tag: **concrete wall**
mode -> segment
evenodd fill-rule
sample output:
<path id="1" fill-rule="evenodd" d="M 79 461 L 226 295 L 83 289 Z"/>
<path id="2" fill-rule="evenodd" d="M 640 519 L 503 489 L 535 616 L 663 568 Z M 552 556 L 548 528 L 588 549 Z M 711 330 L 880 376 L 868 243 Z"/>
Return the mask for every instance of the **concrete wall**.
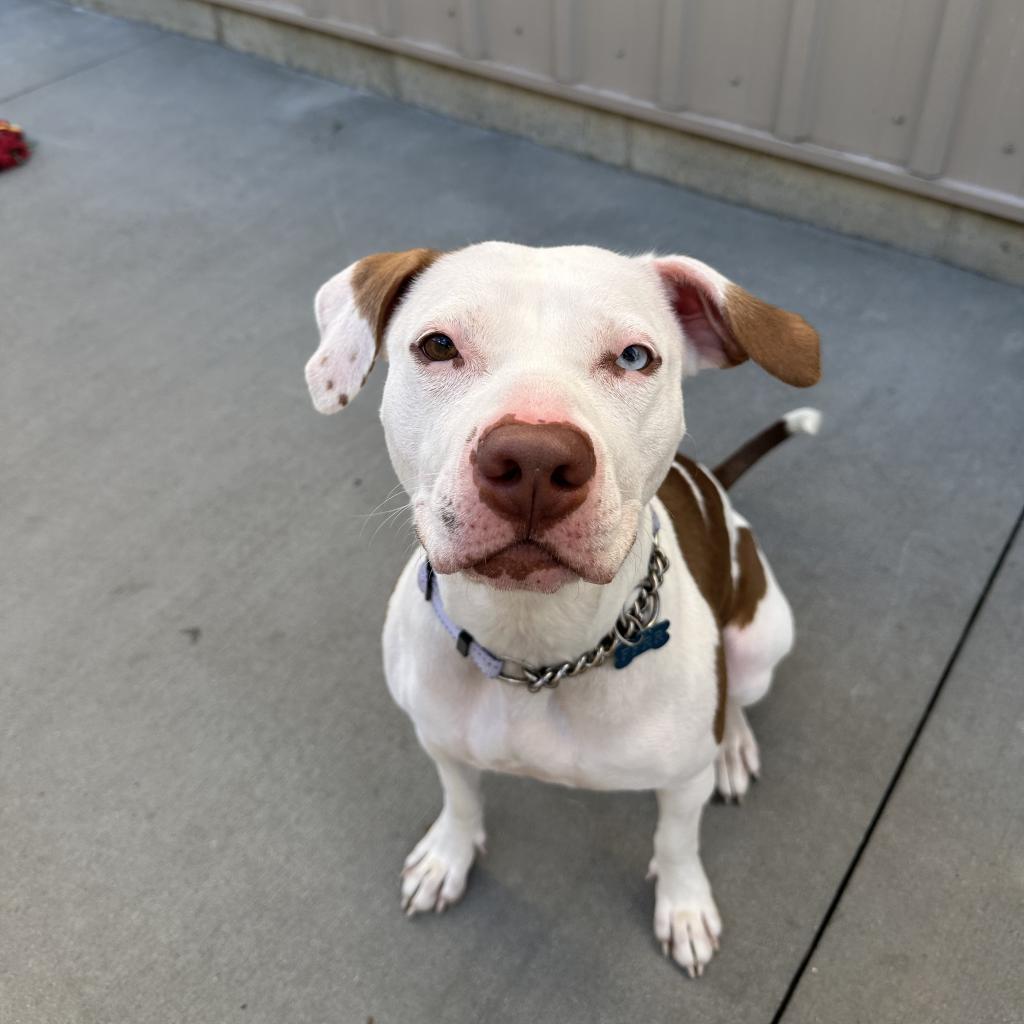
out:
<path id="1" fill-rule="evenodd" d="M 892 175 L 851 175 L 850 167 L 791 158 L 799 147 L 772 152 L 693 132 L 690 126 L 638 114 L 612 92 L 582 97 L 548 85 L 536 71 L 526 78 L 495 65 L 481 78 L 467 57 L 453 55 L 452 47 L 483 54 L 495 43 L 467 33 L 465 6 L 391 4 L 372 8 L 393 11 L 391 22 L 377 20 L 373 28 L 359 29 L 355 19 L 370 8 L 360 0 L 307 0 L 303 8 L 249 0 L 86 0 L 85 6 L 151 22 L 488 127 L 500 129 L 610 163 L 635 169 L 706 193 L 933 257 L 1006 281 L 1024 282 L 1024 208 L 982 202 L 1002 215 L 964 206 L 965 198 L 941 183 L 931 194 L 905 188 L 906 181 Z M 586 62 L 551 50 L 552 70 L 572 78 Z M 453 37 L 428 38 L 442 14 L 454 25 L 446 27 Z M 856 118 L 844 120 L 834 102 L 836 131 L 855 131 Z M 912 144 L 903 150 L 908 163 L 923 157 L 925 147 Z M 991 113 L 988 133 L 1001 131 L 1006 117 L 998 111 Z M 947 167 L 956 149 L 947 131 L 942 160 Z M 398 35 L 401 25 L 421 38 L 413 43 Z M 672 83 L 659 73 L 654 88 L 668 90 Z M 987 112 L 976 104 L 971 123 L 984 119 Z M 991 31 L 991 19 L 985 19 L 974 31 Z M 966 134 L 979 146 L 981 128 Z M 341 25 L 338 12 L 354 20 Z M 522 6 L 527 13 L 543 0 Z M 627 89 L 631 80 L 627 73 L 620 86 Z M 973 95 L 963 82 L 961 93 Z"/>

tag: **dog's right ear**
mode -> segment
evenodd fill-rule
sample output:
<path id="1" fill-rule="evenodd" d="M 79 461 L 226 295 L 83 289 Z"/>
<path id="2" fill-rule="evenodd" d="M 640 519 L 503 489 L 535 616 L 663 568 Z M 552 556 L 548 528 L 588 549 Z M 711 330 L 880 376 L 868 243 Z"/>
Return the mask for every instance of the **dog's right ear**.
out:
<path id="1" fill-rule="evenodd" d="M 305 367 L 305 376 L 315 408 L 325 414 L 337 412 L 349 402 L 365 383 L 384 338 L 389 321 L 401 298 L 414 279 L 442 254 L 437 250 L 420 248 L 399 252 L 378 253 L 357 261 L 322 285 L 315 298 L 315 313 L 320 332 L 320 345 Z"/>
<path id="2" fill-rule="evenodd" d="M 654 259 L 653 264 L 662 281 L 687 345 L 689 375 L 707 367 L 735 366 L 751 359 L 772 375 L 793 386 L 806 387 L 817 383 L 821 376 L 818 332 L 800 316 L 764 301 L 732 282 L 708 265 L 685 255 Z"/>

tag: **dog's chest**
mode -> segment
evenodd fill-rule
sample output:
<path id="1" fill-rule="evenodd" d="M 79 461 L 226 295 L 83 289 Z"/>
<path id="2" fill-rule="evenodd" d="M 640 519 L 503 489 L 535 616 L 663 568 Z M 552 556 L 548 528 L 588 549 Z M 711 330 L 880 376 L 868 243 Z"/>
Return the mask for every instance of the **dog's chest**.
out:
<path id="1" fill-rule="evenodd" d="M 658 710 L 643 699 L 650 688 L 639 674 L 602 669 L 592 673 L 593 679 L 568 680 L 559 691 L 532 695 L 483 680 L 478 681 L 479 697 L 464 707 L 464 728 L 459 732 L 443 730 L 446 742 L 462 748 L 463 756 L 481 768 L 529 776 L 546 781 L 592 789 L 654 788 L 688 772 L 691 759 L 706 760 L 707 754 L 697 723 L 701 709 L 673 700 Z"/>
<path id="2" fill-rule="evenodd" d="M 420 740 L 429 750 L 438 750 L 483 769 L 523 775 L 566 785 L 597 789 L 656 788 L 700 769 L 713 755 L 712 723 L 717 702 L 714 665 L 716 637 L 683 621 L 677 621 L 679 636 L 660 649 L 647 651 L 622 671 L 607 664 L 538 694 L 484 677 L 475 664 L 459 655 L 416 591 L 410 591 L 402 580 L 392 602 L 384 635 L 385 668 L 392 696 L 414 722 Z M 677 614 L 685 620 L 685 610 L 677 607 Z"/>

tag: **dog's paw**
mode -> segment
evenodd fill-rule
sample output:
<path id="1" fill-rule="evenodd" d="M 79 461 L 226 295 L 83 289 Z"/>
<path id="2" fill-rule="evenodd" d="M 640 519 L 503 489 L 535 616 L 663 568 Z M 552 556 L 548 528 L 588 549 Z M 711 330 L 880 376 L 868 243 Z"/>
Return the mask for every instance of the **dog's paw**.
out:
<path id="1" fill-rule="evenodd" d="M 467 877 L 478 850 L 483 852 L 484 836 L 482 831 L 475 832 L 455 824 L 443 812 L 406 859 L 402 874 L 401 905 L 407 916 L 433 910 L 439 913 L 460 899 L 465 890 Z"/>
<path id="2" fill-rule="evenodd" d="M 740 803 L 750 787 L 751 781 L 756 781 L 760 773 L 760 761 L 758 744 L 741 708 L 730 700 L 727 706 L 724 734 L 715 762 L 716 789 L 719 796 L 726 802 Z"/>
<path id="3" fill-rule="evenodd" d="M 654 930 L 665 956 L 670 957 L 693 978 L 701 976 L 705 967 L 719 948 L 719 939 L 722 928 L 719 914 L 707 885 L 683 886 L 672 892 L 659 880 L 655 901 Z"/>

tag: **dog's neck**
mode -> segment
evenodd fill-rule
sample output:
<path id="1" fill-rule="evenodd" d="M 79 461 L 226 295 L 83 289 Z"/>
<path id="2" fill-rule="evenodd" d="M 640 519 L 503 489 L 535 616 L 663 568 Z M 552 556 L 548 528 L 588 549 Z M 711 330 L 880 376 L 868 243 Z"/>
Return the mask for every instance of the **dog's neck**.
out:
<path id="1" fill-rule="evenodd" d="M 604 586 L 581 581 L 567 584 L 553 594 L 498 589 L 459 574 L 442 576 L 439 580 L 443 602 L 450 618 L 485 647 L 496 654 L 539 666 L 576 658 L 595 645 L 614 625 L 622 609 L 646 574 L 652 546 L 651 510 L 649 505 L 643 512 L 637 538 L 612 581 Z"/>

